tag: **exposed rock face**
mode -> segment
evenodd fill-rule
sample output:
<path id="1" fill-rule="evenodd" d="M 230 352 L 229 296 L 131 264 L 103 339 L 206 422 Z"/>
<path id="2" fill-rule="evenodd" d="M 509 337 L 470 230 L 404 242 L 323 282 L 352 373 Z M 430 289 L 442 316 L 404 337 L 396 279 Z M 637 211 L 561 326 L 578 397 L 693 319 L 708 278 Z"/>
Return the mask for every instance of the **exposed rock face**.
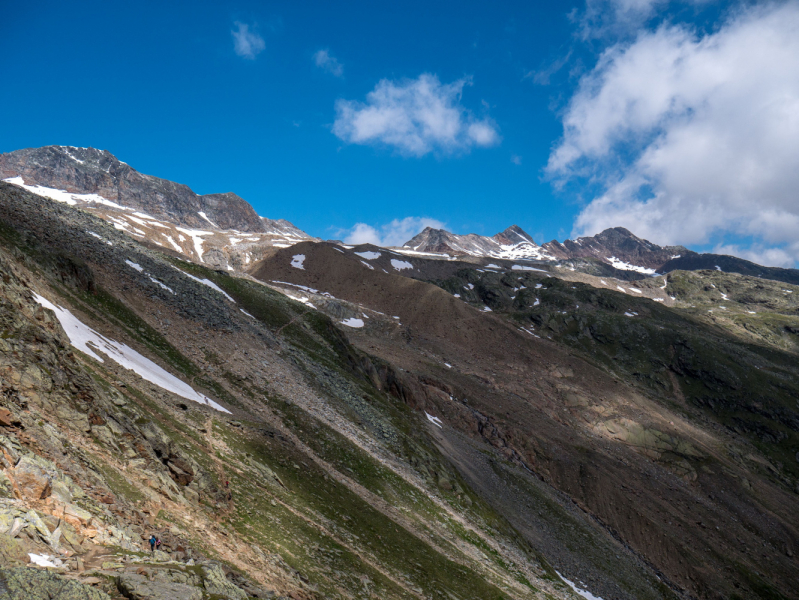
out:
<path id="1" fill-rule="evenodd" d="M 105 150 L 59 146 L 48 146 L 40 148 L 26 149 L 0 155 L 0 179 L 21 176 L 26 183 L 82 194 L 96 194 L 115 203 L 191 228 L 207 229 L 210 221 L 221 229 L 236 229 L 240 231 L 258 233 L 266 231 L 260 218 L 246 201 L 232 193 L 198 195 L 185 185 L 140 173 Z M 208 220 L 201 217 L 200 212 L 204 213 Z"/>
<path id="2" fill-rule="evenodd" d="M 679 255 L 685 255 L 692 252 L 681 246 L 661 247 L 637 237 L 625 228 L 617 227 L 602 232 L 593 237 L 579 238 L 575 240 L 566 240 L 562 244 L 554 240 L 543 245 L 550 253 L 560 259 L 583 258 L 607 259 L 614 258 L 632 265 L 658 270 L 666 263 Z"/>

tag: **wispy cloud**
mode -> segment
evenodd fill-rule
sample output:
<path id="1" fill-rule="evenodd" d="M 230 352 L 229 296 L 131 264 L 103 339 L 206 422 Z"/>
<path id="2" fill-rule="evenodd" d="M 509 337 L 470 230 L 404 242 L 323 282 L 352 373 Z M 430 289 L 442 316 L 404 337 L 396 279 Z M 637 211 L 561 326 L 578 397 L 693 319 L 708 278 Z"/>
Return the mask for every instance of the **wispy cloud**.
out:
<path id="1" fill-rule="evenodd" d="M 363 223 L 358 223 L 350 229 L 339 233 L 344 236 L 345 243 L 356 245 L 365 243 L 381 246 L 401 246 L 427 227 L 437 228 L 444 228 L 444 223 L 434 219 L 422 217 L 407 217 L 403 219 L 394 219 L 389 223 L 376 227 Z"/>
<path id="2" fill-rule="evenodd" d="M 393 148 L 406 155 L 419 157 L 432 152 L 447 154 L 467 152 L 476 146 L 487 147 L 499 144 L 501 138 L 493 121 L 489 117 L 477 118 L 460 103 L 464 86 L 471 85 L 471 79 L 461 79 L 449 84 L 441 84 L 438 78 L 431 74 L 422 74 L 418 79 L 398 81 L 381 80 L 367 96 L 365 103 L 348 100 L 339 100 L 336 104 L 337 117 L 333 126 L 333 133 L 346 142 L 355 144 L 380 145 Z"/>
<path id="3" fill-rule="evenodd" d="M 252 60 L 265 49 L 265 43 L 263 38 L 258 34 L 250 30 L 250 25 L 239 22 L 235 22 L 236 29 L 231 30 L 234 42 L 234 50 L 237 55 L 244 58 Z"/>
<path id="4" fill-rule="evenodd" d="M 552 77 L 554 75 L 562 69 L 568 62 L 572 54 L 572 50 L 569 50 L 565 55 L 549 63 L 537 70 L 531 70 L 524 75 L 524 79 L 532 79 L 533 82 L 539 85 L 549 85 Z"/>
<path id="5" fill-rule="evenodd" d="M 563 117 L 564 135 L 549 157 L 547 172 L 556 183 L 581 182 L 601 185 L 602 191 L 581 212 L 575 223 L 575 234 L 591 234 L 610 226 L 623 226 L 657 243 L 705 244 L 717 239 L 745 238 L 753 240 L 751 248 L 727 246 L 732 254 L 757 256 L 776 265 L 799 260 L 799 117 L 799 3 L 768 4 L 739 11 L 715 32 L 700 36 L 686 27 L 665 25 L 654 31 L 642 31 L 633 42 L 616 44 L 605 51 L 594 70 L 584 76 Z"/>
<path id="6" fill-rule="evenodd" d="M 518 155 L 513 154 L 510 159 L 512 163 L 518 166 L 522 165 L 522 157 Z"/>
<path id="7" fill-rule="evenodd" d="M 313 57 L 315 65 L 325 71 L 337 77 L 342 77 L 344 72 L 343 65 L 334 57 L 330 53 L 328 49 L 321 49 L 315 53 Z"/>

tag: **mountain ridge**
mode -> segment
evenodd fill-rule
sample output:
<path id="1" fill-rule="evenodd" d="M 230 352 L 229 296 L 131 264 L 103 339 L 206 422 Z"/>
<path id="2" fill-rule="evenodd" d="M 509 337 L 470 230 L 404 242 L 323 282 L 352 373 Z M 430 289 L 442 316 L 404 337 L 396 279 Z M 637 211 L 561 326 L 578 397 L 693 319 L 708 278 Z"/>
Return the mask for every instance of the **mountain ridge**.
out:
<path id="1" fill-rule="evenodd" d="M 708 253 L 698 253 L 681 246 L 660 246 L 638 237 L 623 227 L 609 228 L 591 237 L 580 237 L 575 240 L 568 239 L 561 243 L 556 240 L 537 245 L 529 234 L 515 224 L 504 231 L 490 237 L 474 234 L 458 235 L 445 230 L 428 227 L 401 247 L 406 250 L 436 254 L 450 254 L 456 256 L 469 256 L 486 259 L 527 260 L 550 262 L 579 261 L 590 267 L 599 265 L 617 271 L 626 271 L 645 277 L 680 270 L 716 269 L 792 283 L 799 283 L 799 269 L 789 269 L 776 267 L 765 267 L 738 257 Z"/>
<path id="2" fill-rule="evenodd" d="M 105 150 L 64 146 L 48 146 L 43 148 L 25 149 L 0 155 L 0 179 L 61 202 L 82 208 L 102 218 L 135 238 L 178 253 L 193 260 L 227 270 L 241 270 L 276 247 L 284 247 L 300 241 L 315 239 L 286 220 L 260 217 L 250 204 L 233 192 L 198 195 L 186 185 L 140 173 Z"/>

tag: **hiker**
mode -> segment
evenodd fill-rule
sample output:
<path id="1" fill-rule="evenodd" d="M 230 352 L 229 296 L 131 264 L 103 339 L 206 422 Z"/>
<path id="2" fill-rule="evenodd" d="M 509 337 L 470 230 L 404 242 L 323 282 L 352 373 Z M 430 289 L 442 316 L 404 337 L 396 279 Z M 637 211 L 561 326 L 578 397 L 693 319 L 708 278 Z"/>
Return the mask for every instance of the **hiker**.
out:
<path id="1" fill-rule="evenodd" d="M 160 539 L 161 538 L 156 538 L 156 544 L 155 542 L 156 549 L 159 549 L 160 551 L 160 547 L 162 543 Z"/>
<path id="2" fill-rule="evenodd" d="M 157 537 L 153 534 L 149 540 L 149 543 L 151 547 L 151 553 L 155 554 L 154 553 L 155 548 L 157 541 Z"/>

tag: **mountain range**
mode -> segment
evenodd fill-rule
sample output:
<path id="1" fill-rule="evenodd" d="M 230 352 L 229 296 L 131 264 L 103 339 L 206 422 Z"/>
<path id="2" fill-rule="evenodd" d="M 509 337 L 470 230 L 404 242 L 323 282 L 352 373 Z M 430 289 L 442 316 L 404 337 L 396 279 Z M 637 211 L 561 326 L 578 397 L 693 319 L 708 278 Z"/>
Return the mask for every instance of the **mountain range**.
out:
<path id="1" fill-rule="evenodd" d="M 285 220 L 259 217 L 249 203 L 233 193 L 197 195 L 187 186 L 140 173 L 105 150 L 59 146 L 50 146 L 0 154 L 0 179 L 23 185 L 28 189 L 91 211 L 134 236 L 218 268 L 241 270 L 267 255 L 271 249 L 289 246 L 300 241 L 317 240 Z M 573 267 L 592 273 L 633 279 L 676 270 L 716 269 L 799 284 L 799 270 L 761 266 L 737 257 L 695 252 L 680 246 L 660 247 L 619 227 L 606 230 L 594 236 L 559 242 L 555 240 L 539 245 L 520 226 L 514 225 L 491 237 L 474 234 L 459 235 L 440 229 L 426 228 L 397 250 L 406 253 L 423 253 L 436 257 L 474 257 L 480 259 L 526 260 L 560 263 L 571 260 Z"/>
<path id="2" fill-rule="evenodd" d="M 799 598 L 799 362 L 799 289 L 796 270 L 763 267 L 735 258 L 658 246 L 617 227 L 591 237 L 540 244 L 516 225 L 490 238 L 428 228 L 399 248 L 316 240 L 285 221 L 264 219 L 235 194 L 198 195 L 182 185 L 141 174 L 104 151 L 54 146 L 0 154 L 0 452 L 0 591 L 13 598 L 170 599 L 320 598 L 491 599 L 599 598 L 603 600 Z M 152 534 L 164 542 L 153 552 L 146 542 Z"/>

